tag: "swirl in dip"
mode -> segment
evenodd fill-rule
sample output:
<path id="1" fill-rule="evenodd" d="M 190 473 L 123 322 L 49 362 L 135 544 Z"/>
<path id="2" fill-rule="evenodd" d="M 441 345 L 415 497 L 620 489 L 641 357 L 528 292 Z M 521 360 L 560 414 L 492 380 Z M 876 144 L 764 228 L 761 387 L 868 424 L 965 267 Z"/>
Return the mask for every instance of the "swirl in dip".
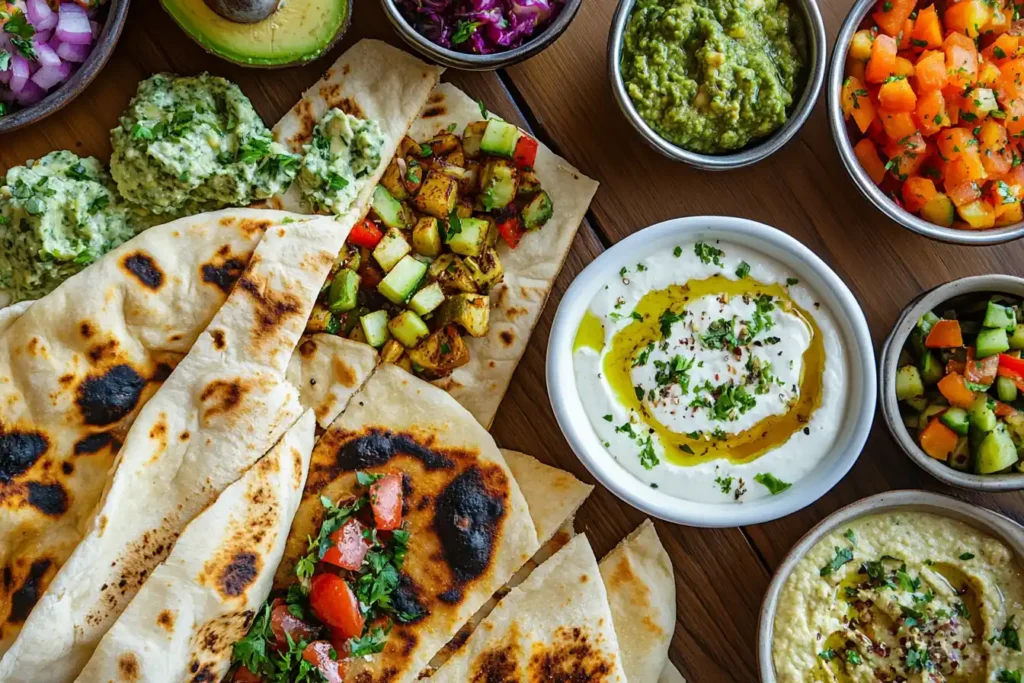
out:
<path id="1" fill-rule="evenodd" d="M 695 242 L 655 253 L 613 275 L 591 302 L 576 335 L 573 358 L 577 384 L 590 421 L 609 453 L 634 476 L 670 495 L 701 502 L 739 502 L 780 493 L 809 472 L 829 452 L 839 432 L 846 409 L 846 363 L 835 321 L 814 295 L 780 262 L 734 243 Z"/>

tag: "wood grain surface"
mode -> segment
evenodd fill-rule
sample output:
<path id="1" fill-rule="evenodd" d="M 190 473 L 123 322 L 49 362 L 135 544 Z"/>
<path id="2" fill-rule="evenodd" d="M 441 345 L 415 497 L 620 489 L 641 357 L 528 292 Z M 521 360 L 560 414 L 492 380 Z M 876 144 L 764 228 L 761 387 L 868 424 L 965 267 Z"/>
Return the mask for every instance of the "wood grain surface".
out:
<path id="1" fill-rule="evenodd" d="M 553 418 L 545 389 L 544 360 L 551 320 L 560 297 L 577 273 L 606 247 L 648 225 L 680 215 L 736 215 L 776 226 L 805 243 L 840 274 L 860 301 L 870 325 L 876 352 L 902 307 L 922 290 L 961 276 L 997 272 L 1024 275 L 1024 243 L 971 249 L 939 244 L 914 235 L 885 218 L 860 196 L 842 167 L 827 125 L 824 96 L 797 139 L 770 159 L 748 169 L 718 174 L 694 170 L 664 159 L 643 145 L 616 108 L 606 77 L 606 42 L 615 0 L 586 0 L 570 30 L 551 48 L 528 62 L 496 74 L 447 73 L 445 77 L 501 115 L 531 127 L 540 139 L 602 184 L 492 429 L 500 445 L 526 452 L 592 481 L 568 447 Z M 739 529 L 705 530 L 658 523 L 658 530 L 675 564 L 678 620 L 670 657 L 691 683 L 750 683 L 757 680 L 755 649 L 759 605 L 774 569 L 799 537 L 835 509 L 867 495 L 896 488 L 944 489 L 901 454 L 878 415 L 865 451 L 848 476 L 819 502 L 778 522 Z M 350 33 L 329 55 L 308 66 L 277 70 L 245 69 L 209 56 L 187 38 L 160 9 L 156 0 L 136 0 L 120 43 L 108 67 L 83 95 L 60 113 L 25 130 L 0 137 L 0 172 L 60 148 L 108 159 L 110 130 L 134 93 L 138 81 L 161 70 L 191 75 L 205 70 L 232 79 L 242 87 L 268 125 L 272 125 L 337 56 L 360 37 L 377 37 L 399 45 L 376 0 L 358 0 Z M 644 518 L 599 486 L 578 517 L 577 527 L 587 533 L 600 557 Z M 1019 494 L 981 495 L 944 490 L 1024 521 L 1024 498 Z M 821 4 L 830 45 L 851 3 L 827 0 Z"/>

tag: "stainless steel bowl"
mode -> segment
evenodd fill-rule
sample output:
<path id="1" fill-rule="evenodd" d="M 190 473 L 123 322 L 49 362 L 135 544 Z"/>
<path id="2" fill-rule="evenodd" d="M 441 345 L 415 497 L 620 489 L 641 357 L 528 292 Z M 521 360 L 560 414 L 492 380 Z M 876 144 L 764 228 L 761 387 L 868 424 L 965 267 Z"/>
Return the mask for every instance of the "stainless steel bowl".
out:
<path id="1" fill-rule="evenodd" d="M 937 287 L 917 297 L 902 312 L 883 347 L 879 362 L 880 396 L 883 416 L 891 434 L 906 454 L 920 467 L 944 483 L 961 488 L 992 492 L 1024 489 L 1024 473 L 980 475 L 958 471 L 928 456 L 918 445 L 902 421 L 895 392 L 895 380 L 900 354 L 915 324 L 922 314 L 938 307 L 956 297 L 979 293 L 997 293 L 1024 297 L 1024 279 L 1007 275 L 985 275 L 958 279 Z"/>
<path id="2" fill-rule="evenodd" d="M 836 40 L 831 61 L 827 90 L 827 103 L 832 133 L 845 167 L 864 196 L 889 218 L 906 228 L 924 236 L 945 242 L 969 245 L 992 245 L 1024 237 L 1024 223 L 998 228 L 983 230 L 948 228 L 933 224 L 918 217 L 898 206 L 875 185 L 861 166 L 855 155 L 840 106 L 840 96 L 844 75 L 846 59 L 852 37 L 865 17 L 877 4 L 876 0 L 858 0 L 847 17 Z"/>
<path id="3" fill-rule="evenodd" d="M 776 679 L 772 657 L 772 646 L 775 616 L 783 587 L 795 567 L 805 554 L 826 535 L 860 517 L 902 511 L 926 512 L 962 521 L 1006 543 L 1020 559 L 1024 557 L 1024 528 L 1012 520 L 989 510 L 951 497 L 919 490 L 898 490 L 870 496 L 838 510 L 813 528 L 794 545 L 777 569 L 765 595 L 760 613 L 758 629 L 758 660 L 761 683 L 775 683 Z"/>
<path id="4" fill-rule="evenodd" d="M 468 54 L 448 49 L 434 43 L 417 31 L 399 11 L 396 0 L 381 0 L 388 18 L 402 39 L 410 46 L 424 56 L 439 64 L 456 69 L 470 71 L 487 71 L 507 67 L 523 61 L 543 51 L 565 32 L 575 17 L 582 4 L 582 0 L 567 0 L 562 10 L 552 23 L 522 46 L 504 52 L 485 55 Z"/>
<path id="5" fill-rule="evenodd" d="M 619 67 L 625 28 L 636 0 L 620 0 L 612 21 L 607 52 L 608 72 L 615 99 L 626 118 L 650 146 L 667 157 L 704 170 L 728 170 L 748 166 L 766 158 L 778 150 L 793 138 L 809 117 L 822 88 L 825 74 L 827 45 L 824 23 L 815 0 L 791 0 L 790 4 L 799 11 L 805 26 L 809 54 L 805 82 L 800 96 L 783 127 L 768 137 L 734 153 L 714 155 L 690 151 L 666 141 L 646 123 L 636 110 L 624 84 Z"/>

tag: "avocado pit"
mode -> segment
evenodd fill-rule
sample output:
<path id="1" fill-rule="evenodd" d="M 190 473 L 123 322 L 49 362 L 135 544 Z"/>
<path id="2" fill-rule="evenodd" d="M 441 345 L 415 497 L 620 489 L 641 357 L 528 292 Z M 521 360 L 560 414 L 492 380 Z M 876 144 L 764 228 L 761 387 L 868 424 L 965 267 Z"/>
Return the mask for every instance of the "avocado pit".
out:
<path id="1" fill-rule="evenodd" d="M 277 11 L 281 0 L 204 0 L 208 7 L 220 16 L 227 20 L 235 23 L 248 24 L 256 23 L 265 20 Z"/>

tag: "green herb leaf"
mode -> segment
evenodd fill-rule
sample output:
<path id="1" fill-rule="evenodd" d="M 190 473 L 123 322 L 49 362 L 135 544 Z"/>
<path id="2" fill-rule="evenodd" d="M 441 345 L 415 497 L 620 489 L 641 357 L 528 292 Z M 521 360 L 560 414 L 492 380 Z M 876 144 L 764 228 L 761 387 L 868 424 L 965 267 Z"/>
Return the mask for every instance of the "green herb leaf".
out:
<path id="1" fill-rule="evenodd" d="M 828 564 L 820 568 L 819 573 L 820 577 L 825 577 L 829 576 L 846 564 L 853 560 L 853 551 L 849 548 L 841 548 L 837 546 L 834 548 L 835 556 Z"/>
<path id="2" fill-rule="evenodd" d="M 772 495 L 776 495 L 790 488 L 792 484 L 779 479 L 770 473 L 757 473 L 754 478 L 756 482 L 766 487 Z M 852 552 L 850 558 L 852 561 Z"/>
<path id="3" fill-rule="evenodd" d="M 694 247 L 695 253 L 702 263 L 708 264 L 713 263 L 718 266 L 722 265 L 721 259 L 724 255 L 723 251 L 715 247 L 702 242 L 697 242 Z"/>
<path id="4" fill-rule="evenodd" d="M 748 276 L 751 268 L 749 264 L 745 261 L 741 261 L 735 272 L 736 276 L 740 278 L 744 278 Z"/>
<path id="5" fill-rule="evenodd" d="M 462 20 L 457 25 L 455 32 L 452 34 L 451 41 L 452 45 L 458 45 L 467 41 L 476 31 L 479 25 L 479 22 L 473 22 Z"/>

